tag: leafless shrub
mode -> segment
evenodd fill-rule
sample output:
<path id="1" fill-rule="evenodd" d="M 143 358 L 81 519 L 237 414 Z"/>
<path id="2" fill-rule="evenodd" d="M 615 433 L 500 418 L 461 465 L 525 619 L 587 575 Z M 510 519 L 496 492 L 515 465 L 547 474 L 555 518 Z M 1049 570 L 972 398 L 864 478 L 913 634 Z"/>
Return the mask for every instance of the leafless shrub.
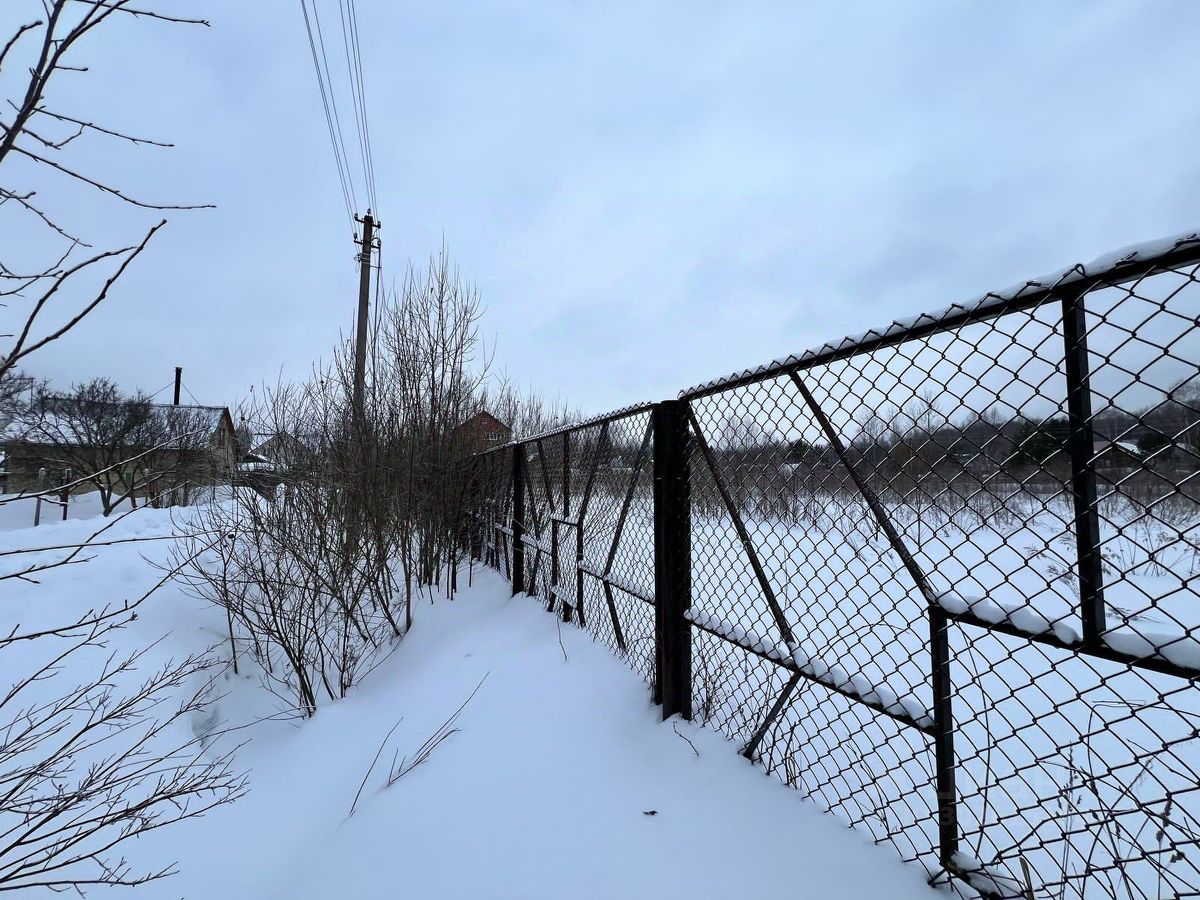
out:
<path id="1" fill-rule="evenodd" d="M 130 683 L 149 650 L 139 650 L 123 656 L 105 651 L 106 641 L 131 615 L 125 611 L 120 618 L 86 617 L 56 636 L 60 647 L 49 642 L 40 662 L 0 698 L 0 884 L 6 890 L 41 887 L 58 890 L 93 885 L 139 885 L 172 874 L 172 866 L 149 871 L 134 868 L 120 853 L 122 843 L 236 800 L 244 791 L 244 781 L 231 770 L 231 750 L 214 756 L 206 747 L 212 735 L 191 728 L 212 701 L 211 659 L 202 654 L 160 666 L 141 681 Z M 73 684 L 64 673 L 70 662 L 90 652 L 104 657 L 97 672 Z M 31 636 L 12 632 L 0 644 L 0 652 Z"/>
<path id="2" fill-rule="evenodd" d="M 393 615 L 392 541 L 375 539 L 381 526 L 373 497 L 358 484 L 360 448 L 349 446 L 347 393 L 331 378 L 315 378 L 307 384 L 269 390 L 259 416 L 270 416 L 280 437 L 275 446 L 274 477 L 279 481 L 270 498 L 248 488 L 235 490 L 228 501 L 206 505 L 192 520 L 191 531 L 175 550 L 177 559 L 188 560 L 182 578 L 195 593 L 224 607 L 231 626 L 231 643 L 236 654 L 235 624 L 239 626 L 262 665 L 268 685 L 307 715 L 314 713 L 320 698 L 342 698 L 360 675 L 384 657 L 403 628 Z M 197 550 L 209 534 L 221 536 L 217 545 L 202 553 Z"/>
<path id="3" fill-rule="evenodd" d="M 488 360 L 477 335 L 479 294 L 454 271 L 443 251 L 421 272 L 411 269 L 400 290 L 385 302 L 371 335 L 362 417 L 353 414 L 353 357 L 344 349 L 305 382 L 264 389 L 249 416 L 271 454 L 270 468 L 258 472 L 253 488 L 234 490 L 228 502 L 213 504 L 194 520 L 196 535 L 223 534 L 221 545 L 201 555 L 193 552 L 198 536 L 181 545 L 179 554 L 195 558 L 185 577 L 192 591 L 226 609 L 235 653 L 239 638 L 261 660 L 267 684 L 309 716 L 322 700 L 339 699 L 413 627 L 413 601 L 421 590 L 455 592 L 457 568 L 467 551 L 461 517 L 471 483 L 462 476 L 471 451 L 456 427 L 479 407 Z"/>

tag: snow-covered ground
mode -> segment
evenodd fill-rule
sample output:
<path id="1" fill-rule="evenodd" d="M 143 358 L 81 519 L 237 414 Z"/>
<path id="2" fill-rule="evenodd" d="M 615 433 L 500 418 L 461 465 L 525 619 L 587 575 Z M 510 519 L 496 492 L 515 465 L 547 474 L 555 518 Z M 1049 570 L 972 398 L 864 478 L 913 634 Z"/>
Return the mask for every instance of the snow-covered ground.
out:
<path id="1" fill-rule="evenodd" d="M 693 702 L 697 717 L 738 744 L 751 739 L 791 677 L 776 661 L 786 659 L 843 694 L 802 681 L 759 746 L 762 765 L 804 794 L 903 853 L 937 865 L 932 740 L 849 699 L 848 693 L 927 725 L 931 707 L 928 604 L 857 492 L 788 490 L 766 469 L 735 473 L 748 540 L 797 643 L 787 647 L 743 543 L 711 481 L 697 478 L 692 491 L 690 619 L 709 633 L 693 629 Z M 1200 695 L 1193 682 L 958 623 L 949 630 L 959 825 L 964 850 L 1020 881 L 1028 864 L 1034 881 L 1055 893 L 1064 879 L 1082 896 L 1111 896 L 1118 878 L 1150 897 L 1189 889 L 1199 872 L 1185 854 L 1160 865 L 1162 845 L 1191 845 L 1200 831 L 1200 806 L 1193 773 L 1200 770 Z M 946 609 L 1074 643 L 1081 633 L 1071 500 L 1062 486 L 976 487 L 970 504 L 884 502 L 889 518 Z M 1200 565 L 1200 506 L 1188 495 L 1142 484 L 1104 490 L 1099 506 L 1108 644 L 1125 652 L 1193 665 L 1200 656 L 1200 629 L 1195 582 Z M 629 479 L 625 471 L 598 478 L 586 515 L 585 571 L 597 574 L 612 559 L 612 592 L 631 666 L 647 678 L 652 670 L 653 609 L 644 599 L 654 596 L 652 499 L 648 464 L 644 464 L 614 553 L 610 553 Z M 583 585 L 587 628 L 612 648 L 619 644 L 600 579 L 588 574 Z M 552 543 L 539 456 L 530 456 L 531 518 L 542 548 Z M 536 574 L 537 594 L 550 595 L 549 553 L 526 552 L 526 572 Z M 558 571 L 575 567 L 575 542 L 559 538 Z M 586 453 L 571 477 L 573 510 L 587 478 Z M 558 459 L 547 459 L 551 493 L 558 497 Z M 1105 831 L 1115 819 L 1129 832 L 1112 842 Z M 1163 809 L 1172 811 L 1165 828 L 1156 826 Z"/>
<path id="2" fill-rule="evenodd" d="M 731 897 L 763 893 L 819 897 L 929 897 L 921 871 L 848 829 L 741 758 L 720 734 L 685 723 L 660 724 L 643 680 L 581 630 L 561 625 L 526 598 L 509 598 L 507 585 L 492 572 L 479 572 L 457 599 L 417 608 L 414 629 L 389 659 L 343 701 L 324 706 L 310 722 L 266 720 L 278 707 L 252 674 L 224 675 L 216 719 L 238 729 L 223 740 L 242 742 L 235 762 L 249 773 L 249 795 L 236 804 L 141 839 L 125 851 L 137 868 L 178 860 L 179 875 L 135 890 L 145 898 L 509 897 Z M 47 572 L 38 584 L 0 580 L 0 608 L 7 626 L 135 597 L 160 578 L 169 553 L 172 527 L 171 512 L 146 509 L 130 515 L 104 535 L 105 540 L 139 539 L 97 549 L 91 562 Z M 168 583 L 116 638 L 133 648 L 160 638 L 145 666 L 211 645 L 224 655 L 224 615 Z M 93 519 L 4 531 L 0 549 L 78 542 L 104 523 Z M 449 737 L 419 766 L 388 787 L 384 784 L 395 757 L 412 756 L 477 688 Z M 23 656 L 0 655 L 0 680 L 5 686 L 17 676 Z M 378 764 L 366 779 L 353 816 L 347 815 L 381 745 Z"/>

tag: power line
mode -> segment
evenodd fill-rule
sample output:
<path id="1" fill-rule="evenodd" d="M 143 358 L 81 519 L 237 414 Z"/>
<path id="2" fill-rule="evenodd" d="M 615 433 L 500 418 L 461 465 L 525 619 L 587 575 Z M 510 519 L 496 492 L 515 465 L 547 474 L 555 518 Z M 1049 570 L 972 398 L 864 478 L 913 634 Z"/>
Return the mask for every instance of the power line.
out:
<path id="1" fill-rule="evenodd" d="M 363 87 L 361 57 L 361 51 L 358 38 L 356 14 L 352 0 L 347 4 L 346 0 L 339 0 L 339 10 L 347 70 L 350 86 L 364 179 L 370 205 L 376 207 L 373 170 L 366 113 L 365 94 Z"/>
<path id="2" fill-rule="evenodd" d="M 328 130 L 338 172 L 338 176 L 348 216 L 353 224 L 355 206 L 348 170 L 339 146 L 340 129 L 335 128 L 335 117 L 331 111 L 331 102 L 332 85 L 326 86 L 326 76 L 322 70 L 306 0 L 300 0 L 313 63 L 316 74 Z M 314 1 L 314 19 L 316 13 Z"/>
<path id="3" fill-rule="evenodd" d="M 375 174 L 372 148 L 365 92 L 365 85 L 363 72 L 361 47 L 359 37 L 355 0 L 348 0 L 349 6 L 349 15 L 355 50 L 356 65 L 358 73 L 358 89 L 363 116 L 363 130 L 366 153 L 367 166 L 370 183 L 371 201 L 378 211 L 378 206 L 375 194 Z"/>
<path id="4" fill-rule="evenodd" d="M 370 125 L 366 97 L 364 72 L 356 0 L 338 0 L 338 9 L 355 135 L 358 145 L 358 160 L 361 167 L 352 165 L 340 113 L 344 105 L 338 103 L 339 85 L 333 76 L 319 10 L 320 0 L 300 0 L 330 139 L 346 206 L 352 220 L 359 211 L 357 186 L 361 183 L 369 209 L 378 210 L 375 169 Z"/>
<path id="5" fill-rule="evenodd" d="M 337 100 L 337 93 L 334 89 L 334 83 L 328 59 L 319 12 L 318 0 L 309 0 L 312 4 L 313 20 L 316 26 L 316 34 L 324 69 L 325 80 L 329 88 L 330 102 L 343 162 L 347 173 L 347 179 L 349 184 L 351 201 L 354 209 L 358 210 L 358 205 L 354 180 L 348 154 L 346 148 Z"/>
<path id="6" fill-rule="evenodd" d="M 361 165 L 362 184 L 369 205 L 363 217 L 357 216 L 356 180 L 350 164 L 339 112 L 335 88 L 319 13 L 319 0 L 301 0 L 301 5 L 339 176 L 352 224 L 363 223 L 362 241 L 355 235 L 355 241 L 361 245 L 359 298 L 356 331 L 354 402 L 357 417 L 362 415 L 365 389 L 365 367 L 366 347 L 370 325 L 370 274 L 372 250 L 378 245 L 374 235 L 378 222 L 372 212 L 378 210 L 375 173 L 364 82 L 362 55 L 355 0 L 337 0 L 351 103 Z M 375 288 L 377 329 L 381 292 L 381 266 L 378 265 Z"/>
<path id="7" fill-rule="evenodd" d="M 149 401 L 154 399 L 165 390 L 173 385 L 174 381 L 171 381 L 153 393 L 149 395 Z"/>

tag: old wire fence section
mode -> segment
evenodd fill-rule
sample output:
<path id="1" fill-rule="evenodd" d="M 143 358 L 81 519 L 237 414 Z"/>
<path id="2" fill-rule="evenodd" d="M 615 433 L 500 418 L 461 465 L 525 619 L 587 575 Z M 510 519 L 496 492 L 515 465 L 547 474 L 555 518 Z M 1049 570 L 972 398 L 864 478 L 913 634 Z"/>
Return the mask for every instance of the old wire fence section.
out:
<path id="1" fill-rule="evenodd" d="M 942 878 L 992 897 L 1173 897 L 1200 892 L 1200 600 L 1194 583 L 1200 566 L 1200 235 L 1142 247 L 685 391 L 673 400 L 638 406 L 490 451 L 471 460 L 467 535 L 472 554 L 619 653 L 648 681 L 665 715 L 683 714 L 721 731 L 781 780 Z"/>

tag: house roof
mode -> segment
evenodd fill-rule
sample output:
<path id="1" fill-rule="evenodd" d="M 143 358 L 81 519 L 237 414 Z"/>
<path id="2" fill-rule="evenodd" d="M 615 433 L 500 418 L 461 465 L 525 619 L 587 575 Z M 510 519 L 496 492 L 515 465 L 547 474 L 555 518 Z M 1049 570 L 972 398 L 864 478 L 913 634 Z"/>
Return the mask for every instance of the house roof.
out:
<path id="1" fill-rule="evenodd" d="M 509 426 L 493 414 L 486 410 L 481 410 L 464 420 L 454 428 L 459 430 L 480 422 L 491 421 L 503 428 L 509 428 Z"/>
<path id="2" fill-rule="evenodd" d="M 1143 456 L 1142 451 L 1132 442 L 1120 440 L 1111 440 L 1104 438 L 1096 437 L 1093 442 L 1093 453 L 1100 453 L 1112 449 L 1117 449 L 1134 456 Z"/>
<path id="3" fill-rule="evenodd" d="M 203 436 L 211 439 L 224 421 L 231 423 L 228 408 L 216 406 L 148 404 L 148 415 L 145 420 L 131 424 L 115 418 L 106 436 L 100 414 L 92 413 L 81 416 L 72 415 L 69 408 L 74 398 L 56 397 L 39 411 L 17 418 L 0 431 L 0 443 L 14 444 L 87 446 L 94 443 L 107 443 L 111 437 L 126 446 L 162 446 L 166 448 L 177 448 L 193 442 L 194 438 Z M 109 406 L 119 408 L 122 404 L 88 400 L 87 405 L 93 409 Z"/>
<path id="4" fill-rule="evenodd" d="M 328 440 L 324 436 L 314 432 L 293 434 L 285 431 L 255 433 L 250 442 L 247 455 L 257 455 L 269 460 L 274 459 L 280 450 L 298 452 L 319 451 Z"/>

